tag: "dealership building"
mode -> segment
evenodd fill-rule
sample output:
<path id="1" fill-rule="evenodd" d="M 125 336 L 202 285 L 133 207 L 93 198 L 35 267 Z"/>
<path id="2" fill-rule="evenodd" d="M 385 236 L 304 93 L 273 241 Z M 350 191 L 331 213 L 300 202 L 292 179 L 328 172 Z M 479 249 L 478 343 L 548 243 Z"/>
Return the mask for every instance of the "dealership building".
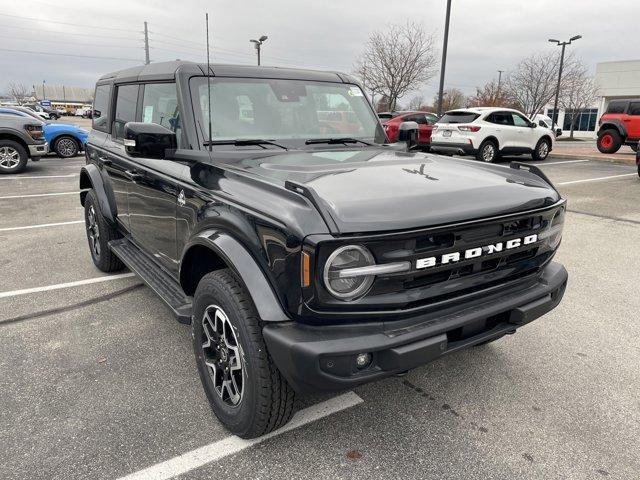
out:
<path id="1" fill-rule="evenodd" d="M 630 60 L 628 61 L 621 61 L 603 62 L 596 65 L 595 81 L 599 89 L 600 98 L 596 104 L 580 112 L 574 130 L 574 137 L 596 138 L 597 122 L 611 100 L 622 99 L 640 99 L 640 60 Z M 570 131 L 570 115 L 566 115 L 564 110 L 560 109 L 557 122 L 565 132 Z M 547 106 L 545 113 L 552 118 L 554 112 L 552 106 Z"/>

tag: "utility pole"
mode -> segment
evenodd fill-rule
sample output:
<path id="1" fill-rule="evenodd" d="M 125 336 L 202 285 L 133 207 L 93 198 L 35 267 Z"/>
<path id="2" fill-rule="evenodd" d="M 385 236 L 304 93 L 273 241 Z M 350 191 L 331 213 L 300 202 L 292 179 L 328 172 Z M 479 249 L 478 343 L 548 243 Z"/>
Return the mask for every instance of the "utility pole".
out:
<path id="1" fill-rule="evenodd" d="M 146 21 L 144 23 L 144 39 L 145 47 L 144 45 L 145 51 L 145 64 L 150 64 L 149 48 L 148 29 L 148 25 Z"/>
<path id="2" fill-rule="evenodd" d="M 265 35 L 262 35 L 258 40 L 252 39 L 249 41 L 253 43 L 257 52 L 257 65 L 260 66 L 261 64 L 261 45 L 269 38 Z"/>
<path id="3" fill-rule="evenodd" d="M 501 81 L 502 73 L 505 71 L 501 70 L 498 70 L 499 75 L 498 84 L 497 88 L 498 94 L 499 95 L 501 85 Z"/>
<path id="4" fill-rule="evenodd" d="M 42 81 L 43 91 L 43 100 L 46 100 L 45 85 L 45 80 Z"/>
<path id="5" fill-rule="evenodd" d="M 447 0 L 446 14 L 444 36 L 441 67 L 440 76 L 439 92 L 438 95 L 438 105 L 437 112 L 438 116 L 442 115 L 443 94 L 446 62 L 447 51 L 449 30 L 450 17 L 451 5 L 451 0 Z"/>
<path id="6" fill-rule="evenodd" d="M 559 118 L 558 105 L 562 74 L 565 51 L 565 47 L 570 44 L 574 41 L 582 38 L 580 34 L 570 38 L 569 41 L 561 42 L 555 39 L 549 39 L 548 41 L 556 44 L 562 47 L 561 51 L 561 55 L 559 68 L 558 79 L 555 95 L 552 122 L 553 123 L 552 127 L 555 127 L 557 124 L 557 119 Z"/>

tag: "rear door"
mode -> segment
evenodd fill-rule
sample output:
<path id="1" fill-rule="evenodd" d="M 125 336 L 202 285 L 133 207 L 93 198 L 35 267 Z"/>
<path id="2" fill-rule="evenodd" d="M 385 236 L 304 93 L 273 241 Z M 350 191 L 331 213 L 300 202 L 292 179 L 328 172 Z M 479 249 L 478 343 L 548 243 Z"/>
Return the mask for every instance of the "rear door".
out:
<path id="1" fill-rule="evenodd" d="M 497 111 L 490 114 L 485 118 L 485 122 L 492 124 L 492 129 L 482 136 L 486 138 L 490 133 L 498 139 L 499 149 L 516 147 L 517 141 L 517 132 L 515 129 L 511 112 L 505 111 Z"/>
<path id="2" fill-rule="evenodd" d="M 640 101 L 634 101 L 629 103 L 629 106 L 625 120 L 625 127 L 627 128 L 628 138 L 635 140 L 640 139 Z"/>

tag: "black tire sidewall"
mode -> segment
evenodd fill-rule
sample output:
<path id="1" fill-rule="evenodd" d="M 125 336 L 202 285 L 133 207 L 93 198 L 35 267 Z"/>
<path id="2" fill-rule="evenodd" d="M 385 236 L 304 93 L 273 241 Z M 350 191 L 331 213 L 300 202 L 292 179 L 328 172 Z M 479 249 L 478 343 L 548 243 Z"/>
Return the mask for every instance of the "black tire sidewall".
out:
<path id="1" fill-rule="evenodd" d="M 534 151 L 532 154 L 532 158 L 535 160 L 542 161 L 546 159 L 549 155 L 549 153 L 551 146 L 550 142 L 547 139 L 543 138 L 538 141 L 538 142 L 535 147 Z M 542 143 L 546 143 L 548 148 L 547 150 L 547 154 L 543 157 L 540 156 L 538 152 L 540 147 Z"/>
<path id="2" fill-rule="evenodd" d="M 254 422 L 255 415 L 258 408 L 257 395 L 259 367 L 255 363 L 260 361 L 255 349 L 265 347 L 255 345 L 250 341 L 251 336 L 247 329 L 245 316 L 235 295 L 229 292 L 217 278 L 218 271 L 203 277 L 194 297 L 194 314 L 192 324 L 192 332 L 194 352 L 198 370 L 207 398 L 219 420 L 231 431 L 242 436 L 242 432 L 248 431 Z M 212 305 L 217 305 L 224 311 L 235 330 L 237 340 L 239 344 L 243 363 L 243 395 L 239 406 L 231 406 L 222 401 L 215 389 L 203 357 L 202 343 L 204 343 L 204 336 L 202 321 L 205 310 Z"/>
<path id="3" fill-rule="evenodd" d="M 8 174 L 19 173 L 23 171 L 26 167 L 28 161 L 29 155 L 24 147 L 20 144 L 12 140 L 0 140 L 0 147 L 6 146 L 13 148 L 18 152 L 20 159 L 18 165 L 14 168 L 10 169 L 0 166 L 0 174 Z"/>
<path id="4" fill-rule="evenodd" d="M 603 131 L 598 135 L 597 142 L 597 148 L 601 153 L 610 154 L 616 153 L 620 148 L 622 144 L 622 138 L 618 131 L 612 129 L 608 129 Z M 613 145 L 609 148 L 604 148 L 601 144 L 601 138 L 606 135 L 611 135 L 613 139 Z"/>
<path id="5" fill-rule="evenodd" d="M 120 261 L 110 249 L 108 242 L 120 236 L 115 228 L 107 222 L 102 213 L 97 199 L 93 190 L 89 190 L 85 199 L 85 211 L 84 215 L 85 219 L 85 229 L 91 257 L 96 267 L 104 272 L 112 272 L 124 269 L 124 264 Z M 100 255 L 97 259 L 92 249 L 88 233 L 88 213 L 91 206 L 93 206 L 95 217 L 99 232 Z"/>
<path id="6" fill-rule="evenodd" d="M 54 143 L 54 149 L 57 155 L 62 158 L 70 158 L 74 157 L 78 154 L 79 150 L 79 145 L 77 141 L 72 137 L 68 136 L 62 136 L 58 138 L 57 138 Z M 58 151 L 58 145 L 60 141 L 65 139 L 69 139 L 74 143 L 75 147 L 75 151 L 73 155 L 67 156 L 66 156 L 62 154 Z"/>
<path id="7" fill-rule="evenodd" d="M 482 161 L 486 163 L 493 163 L 497 160 L 498 156 L 498 151 L 497 147 L 494 142 L 493 142 L 489 140 L 486 140 L 482 142 L 478 151 L 478 160 Z M 487 145 L 491 145 L 493 148 L 494 154 L 491 160 L 489 161 L 485 160 L 483 154 L 483 152 Z"/>

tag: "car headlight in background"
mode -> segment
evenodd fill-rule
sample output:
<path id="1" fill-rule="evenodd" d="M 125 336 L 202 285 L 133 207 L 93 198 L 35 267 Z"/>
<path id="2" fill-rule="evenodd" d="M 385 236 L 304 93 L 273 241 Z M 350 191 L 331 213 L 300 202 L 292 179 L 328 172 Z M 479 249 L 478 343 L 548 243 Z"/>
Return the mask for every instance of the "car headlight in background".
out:
<path id="1" fill-rule="evenodd" d="M 357 245 L 348 245 L 336 249 L 329 257 L 326 262 L 323 274 L 323 278 L 326 289 L 335 297 L 341 300 L 347 301 L 356 299 L 366 294 L 373 283 L 376 275 L 397 273 L 410 270 L 410 262 L 400 262 L 377 265 L 371 252 L 363 246 Z"/>

